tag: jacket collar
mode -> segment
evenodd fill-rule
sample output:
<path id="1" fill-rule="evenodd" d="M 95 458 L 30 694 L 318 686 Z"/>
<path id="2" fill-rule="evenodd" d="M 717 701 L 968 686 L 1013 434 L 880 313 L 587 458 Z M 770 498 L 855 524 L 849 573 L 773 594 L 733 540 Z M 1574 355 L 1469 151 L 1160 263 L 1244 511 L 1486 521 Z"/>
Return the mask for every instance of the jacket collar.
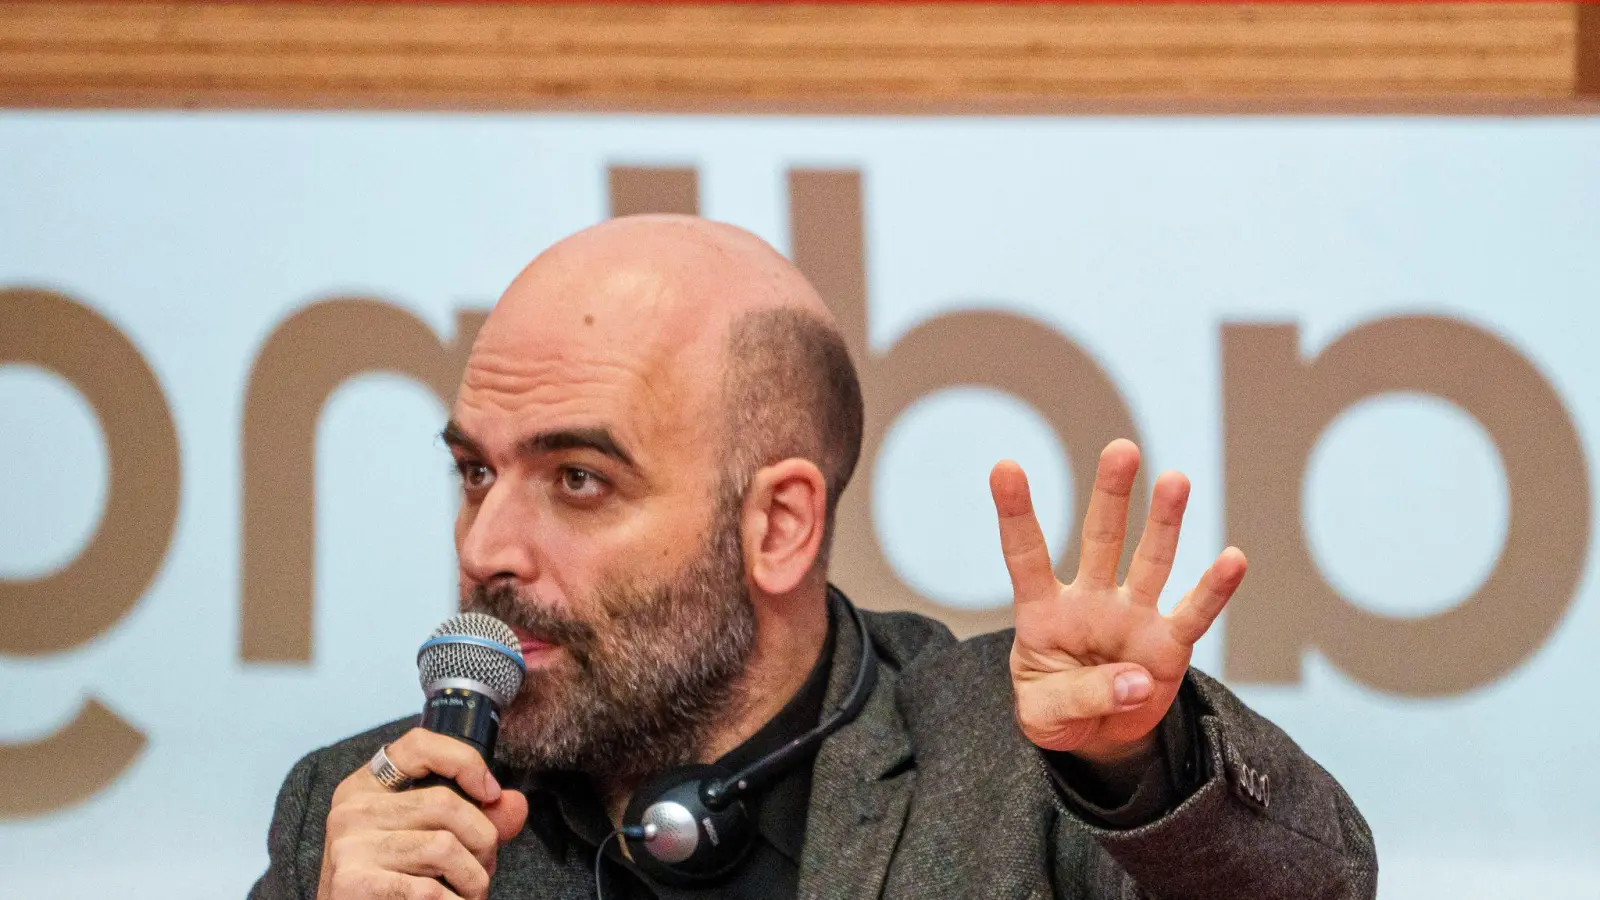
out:
<path id="1" fill-rule="evenodd" d="M 916 776 L 911 739 L 895 699 L 896 669 L 878 652 L 877 685 L 856 719 L 823 742 L 815 760 L 798 894 L 800 898 L 878 896 L 903 825 Z M 863 648 L 852 616 L 835 617 L 834 655 L 824 709 L 836 709 L 853 684 Z M 842 593 L 829 587 L 837 602 L 849 603 Z"/>

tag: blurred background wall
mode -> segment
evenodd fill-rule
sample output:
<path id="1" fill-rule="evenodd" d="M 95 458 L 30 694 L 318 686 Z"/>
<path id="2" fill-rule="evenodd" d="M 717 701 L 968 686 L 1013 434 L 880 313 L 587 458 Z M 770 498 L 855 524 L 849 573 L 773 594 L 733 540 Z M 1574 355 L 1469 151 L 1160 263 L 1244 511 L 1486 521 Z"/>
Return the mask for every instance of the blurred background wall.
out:
<path id="1" fill-rule="evenodd" d="M 1138 438 L 1152 470 L 1183 468 L 1196 486 L 1174 582 L 1191 582 L 1226 542 L 1251 554 L 1252 576 L 1195 658 L 1283 726 L 1346 784 L 1375 827 L 1386 898 L 1600 898 L 1600 727 L 1590 686 L 1600 640 L 1593 492 L 1600 417 L 1600 7 L 1569 4 L 1270 5 L 121 3 L 0 2 L 0 711 L 0 895 L 239 896 L 265 864 L 264 835 L 278 781 L 301 753 L 417 707 L 413 648 L 453 603 L 452 485 L 437 434 L 470 336 L 505 282 L 543 246 L 609 215 L 654 210 L 697 212 L 750 228 L 796 259 L 841 317 L 869 395 L 868 447 L 841 516 L 833 577 L 864 606 L 929 611 L 965 634 L 1005 626 L 1010 612 L 983 478 L 1004 455 L 1029 467 L 1050 541 L 1066 567 L 1094 454 L 1112 436 Z"/>

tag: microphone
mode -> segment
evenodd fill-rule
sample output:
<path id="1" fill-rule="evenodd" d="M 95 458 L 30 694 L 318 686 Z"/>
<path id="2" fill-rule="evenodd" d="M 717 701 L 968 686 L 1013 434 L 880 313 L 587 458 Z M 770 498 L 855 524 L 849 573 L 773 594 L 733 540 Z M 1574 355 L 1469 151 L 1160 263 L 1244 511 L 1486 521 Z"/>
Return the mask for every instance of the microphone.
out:
<path id="1" fill-rule="evenodd" d="M 526 672 L 518 638 L 508 625 L 484 613 L 470 612 L 452 617 L 437 627 L 420 647 L 417 658 L 419 678 L 426 700 L 422 716 L 422 728 L 461 740 L 475 748 L 486 762 L 492 765 L 501 712 L 508 707 L 519 691 Z M 467 799 L 472 799 L 452 781 L 435 774 L 416 781 L 414 789 L 445 784 Z"/>

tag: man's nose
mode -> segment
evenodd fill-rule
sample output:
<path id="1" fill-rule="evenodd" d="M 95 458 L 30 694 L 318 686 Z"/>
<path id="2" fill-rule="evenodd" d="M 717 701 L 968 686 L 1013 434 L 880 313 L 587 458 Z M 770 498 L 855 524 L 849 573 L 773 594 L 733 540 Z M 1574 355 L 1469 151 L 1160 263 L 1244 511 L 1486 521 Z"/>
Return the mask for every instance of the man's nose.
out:
<path id="1" fill-rule="evenodd" d="M 462 508 L 463 523 L 458 546 L 459 562 L 463 575 L 473 583 L 483 584 L 495 579 L 509 579 L 521 583 L 533 582 L 537 576 L 536 556 L 533 545 L 535 531 L 534 510 L 525 502 L 520 502 L 513 484 L 496 484 L 475 508 Z"/>

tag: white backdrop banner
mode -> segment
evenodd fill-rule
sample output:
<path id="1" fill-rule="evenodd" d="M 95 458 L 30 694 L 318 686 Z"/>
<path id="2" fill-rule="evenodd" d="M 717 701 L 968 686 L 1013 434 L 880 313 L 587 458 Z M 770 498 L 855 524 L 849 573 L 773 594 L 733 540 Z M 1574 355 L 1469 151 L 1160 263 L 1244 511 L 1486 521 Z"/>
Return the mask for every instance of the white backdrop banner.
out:
<path id="1" fill-rule="evenodd" d="M 1344 783 L 1374 827 L 1386 898 L 1600 898 L 1600 723 L 1593 684 L 1600 637 L 1592 499 L 1600 434 L 1600 120 L 1580 118 L 892 118 L 0 113 L 0 788 L 0 895 L 190 899 L 242 895 L 265 865 L 265 834 L 279 780 L 302 753 L 421 707 L 412 659 L 420 639 L 453 608 L 453 484 L 438 433 L 471 334 L 502 287 L 540 249 L 617 211 L 691 210 L 750 228 L 796 259 L 840 315 L 868 391 L 868 447 L 842 513 L 834 578 L 864 606 L 931 611 L 965 634 L 1006 625 L 1009 595 L 986 489 L 987 468 L 1008 455 L 1029 469 L 1052 548 L 1066 554 L 1093 458 L 1111 436 L 1136 437 L 1152 470 L 1184 469 L 1196 485 L 1173 584 L 1190 584 L 1225 543 L 1239 543 L 1253 560 L 1247 585 L 1195 657 L 1299 741 Z"/>

